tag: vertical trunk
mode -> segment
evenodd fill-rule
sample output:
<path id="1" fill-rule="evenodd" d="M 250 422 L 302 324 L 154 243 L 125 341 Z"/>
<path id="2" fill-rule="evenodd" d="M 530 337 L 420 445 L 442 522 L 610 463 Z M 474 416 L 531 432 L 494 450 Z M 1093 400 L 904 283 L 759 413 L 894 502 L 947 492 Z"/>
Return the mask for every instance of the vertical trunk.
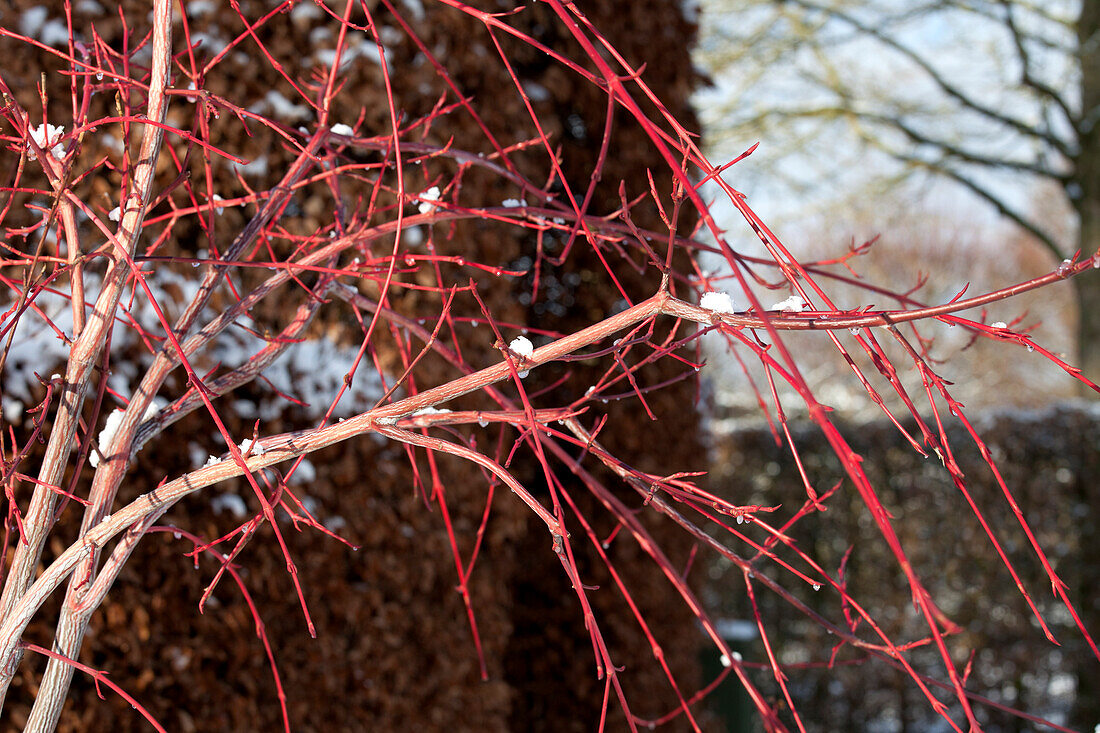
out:
<path id="1" fill-rule="evenodd" d="M 1079 149 L 1073 183 L 1078 186 L 1080 195 L 1072 198 L 1079 217 L 1080 229 L 1079 245 L 1083 258 L 1095 254 L 1100 243 L 1100 2 L 1083 2 L 1077 25 L 1081 86 L 1082 111 L 1077 126 Z M 1087 377 L 1100 384 L 1100 271 L 1091 271 L 1076 280 L 1075 284 L 1080 311 L 1078 333 L 1079 363 Z"/>
<path id="2" fill-rule="evenodd" d="M 1100 243 L 1100 2 L 1085 0 L 1081 5 L 1077 28 L 1081 82 L 1081 119 L 1078 123 L 1079 151 L 1076 169 L 1076 180 L 1081 187 L 1081 197 L 1074 201 L 1079 217 L 1080 233 L 1079 245 L 1083 257 L 1095 254 Z M 1091 270 L 1075 281 L 1080 311 L 1078 334 L 1080 365 L 1086 377 L 1100 384 L 1100 270 Z M 1077 696 L 1070 724 L 1081 730 L 1091 730 L 1100 718 L 1100 663 L 1083 642 L 1077 644 L 1077 652 L 1066 650 L 1076 658 Z M 1083 623 L 1094 635 L 1100 627 L 1100 607 L 1093 601 L 1096 590 L 1089 573 L 1081 573 L 1077 591 Z M 1087 554 L 1079 559 L 1083 567 L 1090 567 L 1096 560 L 1096 526 L 1087 521 L 1082 528 L 1082 550 Z M 1095 511 L 1100 504 L 1100 486 L 1083 475 L 1080 480 L 1084 503 Z"/>

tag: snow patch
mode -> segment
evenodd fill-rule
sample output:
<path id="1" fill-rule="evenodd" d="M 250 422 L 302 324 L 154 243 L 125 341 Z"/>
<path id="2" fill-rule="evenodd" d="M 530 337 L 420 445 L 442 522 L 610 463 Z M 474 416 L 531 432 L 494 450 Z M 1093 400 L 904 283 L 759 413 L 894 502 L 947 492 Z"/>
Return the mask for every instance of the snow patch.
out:
<path id="1" fill-rule="evenodd" d="M 191 0 L 185 4 L 187 16 L 194 18 L 198 18 L 212 13 L 215 9 L 214 3 L 209 0 Z"/>
<path id="2" fill-rule="evenodd" d="M 10 399 L 5 396 L 2 401 L 2 412 L 4 421 L 10 424 L 13 424 L 21 420 L 25 407 L 24 403 L 17 399 Z"/>
<path id="3" fill-rule="evenodd" d="M 722 666 L 727 668 L 730 667 L 733 661 L 742 662 L 742 655 L 738 652 L 734 651 L 729 655 L 723 654 L 720 659 Z"/>
<path id="4" fill-rule="evenodd" d="M 235 164 L 233 166 L 236 171 L 243 175 L 260 177 L 267 174 L 269 166 L 267 157 L 261 155 L 250 162 L 242 166 Z"/>
<path id="5" fill-rule="evenodd" d="M 356 59 L 361 57 L 370 62 L 380 64 L 384 57 L 387 72 L 392 75 L 394 71 L 392 62 L 393 50 L 382 44 L 382 59 L 379 54 L 379 47 L 369 35 L 357 32 L 348 34 L 346 38 L 347 43 L 340 57 L 340 63 L 341 69 L 347 69 Z M 314 51 L 313 56 L 319 63 L 330 69 L 336 61 L 336 49 L 319 49 Z"/>
<path id="6" fill-rule="evenodd" d="M 342 397 L 333 414 L 336 419 L 369 410 L 385 391 L 380 375 L 365 367 L 358 370 L 346 389 L 344 380 L 347 370 L 358 356 L 358 344 L 343 346 L 323 336 L 292 344 L 281 357 L 266 368 L 262 375 L 277 390 L 301 401 L 309 416 L 321 416 L 339 393 Z M 34 305 L 19 316 L 8 354 L 4 378 L 4 398 L 34 405 L 40 401 L 42 388 L 38 374 L 47 374 L 68 359 L 73 331 L 71 302 L 66 294 L 44 288 L 35 294 Z M 147 282 L 168 319 L 173 321 L 198 292 L 199 282 L 165 267 L 146 274 Z M 248 330 L 230 328 L 220 334 L 204 351 L 205 358 L 231 371 L 245 364 L 268 343 Z M 138 358 L 114 361 L 108 384 L 120 394 L 132 393 L 134 384 L 153 359 L 147 352 Z M 133 319 L 144 329 L 161 334 L 164 329 L 143 291 L 135 298 L 126 293 L 120 301 L 119 317 Z M 267 422 L 291 408 L 289 403 L 266 388 L 262 380 L 255 382 L 266 392 L 255 416 Z M 116 328 L 112 341 L 112 352 L 124 353 L 138 339 L 134 328 Z M 93 301 L 101 286 L 101 278 L 94 273 L 86 273 L 85 283 L 88 299 Z M 217 313 L 209 306 L 202 312 L 204 322 Z M 201 251 L 196 258 L 203 260 L 208 255 Z"/>
<path id="7" fill-rule="evenodd" d="M 206 459 L 207 453 L 201 446 L 194 442 L 190 442 L 188 445 L 188 452 L 190 463 L 193 468 L 197 468 L 203 466 Z"/>
<path id="8" fill-rule="evenodd" d="M 784 300 L 772 305 L 768 310 L 792 313 L 798 313 L 808 309 L 807 303 L 800 295 L 792 295 Z"/>
<path id="9" fill-rule="evenodd" d="M 65 22 L 58 19 L 54 19 L 46 22 L 39 31 L 38 38 L 42 43 L 48 46 L 63 48 L 67 48 L 69 40 L 69 30 Z"/>
<path id="10" fill-rule="evenodd" d="M 226 493 L 212 499 L 210 503 L 215 515 L 219 515 L 227 511 L 236 518 L 241 519 L 249 515 L 246 503 L 240 496 L 230 493 Z"/>
<path id="11" fill-rule="evenodd" d="M 32 139 L 39 147 L 49 152 L 55 159 L 61 161 L 64 157 L 64 146 L 59 142 L 64 133 L 64 127 L 45 123 L 29 131 Z M 28 160 L 36 160 L 36 155 L 28 143 L 27 152 Z"/>
<path id="12" fill-rule="evenodd" d="M 115 409 L 108 416 L 103 428 L 100 432 L 97 439 L 98 451 L 108 458 L 112 453 L 112 444 L 121 424 L 125 411 L 121 409 Z M 89 463 L 94 468 L 99 465 L 99 454 L 95 451 L 91 451 L 89 455 Z"/>
<path id="13" fill-rule="evenodd" d="M 257 441 L 253 439 L 245 439 L 239 444 L 238 448 L 242 454 L 247 454 L 251 448 L 251 456 L 262 456 L 265 452 L 264 447 Z"/>
<path id="14" fill-rule="evenodd" d="M 48 20 L 48 11 L 46 7 L 40 5 L 28 9 L 22 14 L 19 24 L 20 31 L 26 36 L 35 38 L 48 46 L 67 47 L 69 39 L 69 33 L 66 24 L 59 20 Z"/>
<path id="15" fill-rule="evenodd" d="M 733 313 L 735 312 L 732 300 L 728 293 L 717 291 L 709 291 L 702 294 L 699 304 L 703 309 L 718 313 Z"/>
<path id="16" fill-rule="evenodd" d="M 316 4 L 309 2 L 297 3 L 290 12 L 290 18 L 294 23 L 307 22 L 310 20 L 322 17 L 324 13 L 320 9 Z"/>
<path id="17" fill-rule="evenodd" d="M 290 478 L 290 483 L 295 484 L 311 483 L 316 480 L 317 474 L 315 466 L 307 459 L 303 459 L 294 471 Z"/>
<path id="18" fill-rule="evenodd" d="M 450 413 L 452 410 L 445 408 L 437 408 L 433 406 L 428 406 L 412 413 L 410 416 L 432 415 L 445 414 Z"/>
<path id="19" fill-rule="evenodd" d="M 519 336 L 510 342 L 509 349 L 517 355 L 525 359 L 532 357 L 534 349 L 532 342 L 524 336 Z M 528 377 L 529 371 L 525 369 L 518 372 L 518 376 L 522 379 Z"/>
<path id="20" fill-rule="evenodd" d="M 193 48 L 200 47 L 205 52 L 209 52 L 213 55 L 218 55 L 228 46 L 228 42 L 224 39 L 215 33 L 199 32 L 192 31 L 190 37 L 191 43 Z"/>
<path id="21" fill-rule="evenodd" d="M 421 0 L 401 0 L 401 4 L 408 10 L 413 17 L 414 20 L 419 21 L 425 18 L 426 14 Z"/>
<path id="22" fill-rule="evenodd" d="M 418 208 L 421 214 L 428 214 L 433 212 L 438 208 L 433 202 L 439 201 L 441 193 L 438 186 L 433 186 L 428 189 L 420 193 L 418 197 L 421 201 Z"/>
<path id="23" fill-rule="evenodd" d="M 295 104 L 289 100 L 282 94 L 275 90 L 269 90 L 262 100 L 252 106 L 249 111 L 262 113 L 266 110 L 270 109 L 274 115 L 285 122 L 298 121 L 310 118 L 312 114 L 311 108 L 304 104 Z"/>
<path id="24" fill-rule="evenodd" d="M 520 83 L 524 92 L 531 102 L 541 102 L 551 99 L 551 93 L 543 86 L 530 80 L 526 80 Z"/>
<path id="25" fill-rule="evenodd" d="M 338 515 L 334 515 L 321 521 L 321 524 L 328 530 L 335 533 L 345 528 L 347 525 L 346 519 Z"/>
<path id="26" fill-rule="evenodd" d="M 509 344 L 509 348 L 513 353 L 527 359 L 533 355 L 534 347 L 531 341 L 526 337 L 521 335 L 512 340 Z"/>

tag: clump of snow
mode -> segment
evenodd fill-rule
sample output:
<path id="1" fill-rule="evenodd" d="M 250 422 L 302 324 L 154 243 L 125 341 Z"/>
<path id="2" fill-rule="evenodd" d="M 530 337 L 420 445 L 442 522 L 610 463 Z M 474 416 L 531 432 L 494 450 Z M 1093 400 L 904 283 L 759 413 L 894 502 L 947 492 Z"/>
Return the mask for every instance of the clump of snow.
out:
<path id="1" fill-rule="evenodd" d="M 509 349 L 517 355 L 525 359 L 532 356 L 534 349 L 532 342 L 526 337 L 521 335 L 512 340 L 509 345 Z M 518 376 L 522 379 L 528 376 L 530 370 L 522 370 L 518 372 Z"/>
<path id="2" fill-rule="evenodd" d="M 47 46 L 60 47 L 67 47 L 69 39 L 69 31 L 65 23 L 58 19 L 48 20 L 48 11 L 46 7 L 39 5 L 25 10 L 21 16 L 19 25 L 22 33 L 27 36 L 35 38 Z"/>
<path id="3" fill-rule="evenodd" d="M 45 123 L 29 131 L 32 139 L 39 147 L 49 152 L 56 159 L 60 161 L 64 158 L 64 146 L 59 142 L 64 133 L 64 127 Z M 27 152 L 29 160 L 36 160 L 36 155 L 28 143 Z"/>
<path id="4" fill-rule="evenodd" d="M 552 95 L 544 86 L 529 80 L 524 80 L 521 84 L 524 92 L 532 102 L 539 102 L 549 100 Z"/>
<path id="5" fill-rule="evenodd" d="M 255 104 L 249 111 L 260 112 L 270 109 L 274 115 L 284 122 L 298 121 L 312 118 L 312 111 L 310 107 L 304 104 L 296 104 L 292 102 L 276 90 L 269 90 L 261 101 Z M 350 127 L 348 132 L 337 131 L 335 127 L 345 127 L 347 126 L 334 126 L 333 131 L 339 134 L 350 134 Z"/>
<path id="6" fill-rule="evenodd" d="M 261 155 L 250 162 L 242 166 L 235 164 L 232 167 L 241 174 L 247 176 L 251 176 L 258 177 L 266 175 L 268 171 L 269 164 L 266 156 Z"/>
<path id="7" fill-rule="evenodd" d="M 216 55 L 222 52 L 229 45 L 226 40 L 216 33 L 198 32 L 192 30 L 190 37 L 193 47 L 201 44 L 202 50 L 210 53 Z"/>
<path id="8" fill-rule="evenodd" d="M 754 622 L 749 620 L 728 618 L 719 618 L 715 620 L 715 629 L 720 637 L 728 641 L 751 641 L 755 639 L 759 636 L 759 632 L 758 628 Z"/>
<path id="9" fill-rule="evenodd" d="M 68 46 L 69 38 L 69 31 L 65 22 L 58 19 L 51 19 L 44 24 L 39 32 L 38 37 L 41 42 L 48 46 L 63 48 Z"/>
<path id="10" fill-rule="evenodd" d="M 303 459 L 298 465 L 290 478 L 290 482 L 295 484 L 310 483 L 316 480 L 317 475 L 315 466 L 307 459 Z"/>
<path id="11" fill-rule="evenodd" d="M 121 210 L 120 206 L 116 206 L 108 213 L 108 217 L 110 221 L 119 222 L 121 217 Z"/>
<path id="12" fill-rule="evenodd" d="M 213 3 L 208 0 L 192 0 L 186 4 L 186 12 L 189 17 L 199 18 L 213 12 L 215 8 Z"/>
<path id="13" fill-rule="evenodd" d="M 723 654 L 720 659 L 722 666 L 727 668 L 730 667 L 733 661 L 742 662 L 742 655 L 738 652 L 734 651 L 729 655 Z"/>
<path id="14" fill-rule="evenodd" d="M 101 453 L 106 457 L 110 456 L 114 451 L 113 444 L 117 433 L 121 425 L 125 411 L 121 409 L 115 409 L 109 415 L 97 439 L 97 444 Z M 161 398 L 154 398 L 147 406 L 140 422 L 152 419 L 167 402 Z M 100 456 L 94 451 L 89 454 L 89 463 L 93 468 L 98 466 Z M 131 448 L 131 455 L 135 454 L 143 447 L 143 443 L 136 443 Z"/>
<path id="15" fill-rule="evenodd" d="M 391 26 L 382 26 L 378 28 L 379 36 L 385 47 L 390 47 L 400 45 L 404 40 L 404 34 L 399 30 Z"/>
<path id="16" fill-rule="evenodd" d="M 118 429 L 121 425 L 122 419 L 125 413 L 123 409 L 115 409 L 108 416 L 103 428 L 100 432 L 97 439 L 97 444 L 99 451 L 106 457 L 111 456 L 111 447 Z M 92 451 L 89 455 L 89 463 L 93 468 L 98 466 L 99 462 L 99 455 L 96 451 Z"/>
<path id="17" fill-rule="evenodd" d="M 437 408 L 433 406 L 429 406 L 413 412 L 411 416 L 446 414 L 451 412 L 451 410 L 446 408 Z"/>
<path id="18" fill-rule="evenodd" d="M 213 455 L 208 455 L 207 459 L 203 465 L 203 467 L 208 467 L 217 464 L 222 460 L 218 457 Z"/>
<path id="19" fill-rule="evenodd" d="M 1007 324 L 1002 321 L 998 321 L 990 324 L 992 328 L 1001 329 L 1007 329 Z"/>
<path id="20" fill-rule="evenodd" d="M 349 137 L 354 135 L 354 130 L 349 126 L 342 123 L 337 123 L 330 128 L 332 133 Z M 438 189 L 436 188 L 437 193 L 438 195 Z"/>
<path id="21" fill-rule="evenodd" d="M 321 505 L 314 497 L 308 496 L 303 496 L 301 499 L 302 508 L 311 516 L 316 517 L 322 509 Z"/>
<path id="22" fill-rule="evenodd" d="M 155 417 L 157 414 L 167 403 L 163 398 L 158 397 L 154 397 L 147 406 L 140 422 L 144 422 Z"/>
<path id="23" fill-rule="evenodd" d="M 247 454 L 251 448 L 251 455 L 256 456 L 260 456 L 265 453 L 265 449 L 259 443 L 253 439 L 245 439 L 238 446 L 242 454 Z"/>
<path id="24" fill-rule="evenodd" d="M 346 35 L 346 44 L 340 57 L 340 68 L 345 69 L 354 63 L 356 59 L 361 58 L 371 63 L 381 64 L 384 57 L 386 69 L 390 74 L 394 73 L 393 59 L 394 55 L 392 48 L 382 45 L 382 58 L 380 58 L 379 47 L 370 35 L 360 32 L 351 32 Z M 319 63 L 331 69 L 336 61 L 336 49 L 317 49 L 313 51 L 313 57 Z M 309 45 L 316 48 L 316 44 Z"/>
<path id="25" fill-rule="evenodd" d="M 297 3 L 290 12 L 291 20 L 297 24 L 321 17 L 323 13 L 314 3 Z"/>
<path id="26" fill-rule="evenodd" d="M 796 294 L 789 297 L 771 306 L 770 310 L 777 310 L 783 312 L 796 313 L 801 312 L 807 309 L 807 304 L 803 298 Z"/>
<path id="27" fill-rule="evenodd" d="M 236 518 L 240 519 L 248 516 L 248 512 L 246 503 L 240 496 L 230 493 L 226 493 L 211 499 L 211 507 L 216 515 L 220 515 L 223 511 L 227 511 Z"/>
<path id="28" fill-rule="evenodd" d="M 525 207 L 528 205 L 525 199 L 519 199 L 509 198 L 502 201 L 502 206 L 506 208 L 514 208 Z"/>
<path id="29" fill-rule="evenodd" d="M 425 19 L 425 11 L 421 0 L 402 0 L 402 4 L 410 13 L 413 17 L 413 19 L 418 21 Z"/>
<path id="30" fill-rule="evenodd" d="M 532 342 L 526 337 L 521 335 L 512 340 L 509 344 L 509 349 L 515 354 L 525 358 L 528 358 L 532 356 L 534 349 Z"/>
<path id="31" fill-rule="evenodd" d="M 46 7 L 39 5 L 25 10 L 20 18 L 19 27 L 21 32 L 25 35 L 32 37 L 37 37 L 38 32 L 45 23 L 48 16 L 48 11 Z"/>
<path id="32" fill-rule="evenodd" d="M 331 532 L 337 532 L 343 529 L 347 526 L 347 521 L 342 516 L 334 515 L 325 519 L 321 522 L 324 527 Z"/>
<path id="33" fill-rule="evenodd" d="M 432 187 L 420 193 L 418 197 L 422 200 L 418 207 L 421 214 L 428 214 L 434 212 L 438 207 L 433 203 L 440 199 L 441 192 L 438 186 L 432 186 Z"/>
<path id="34" fill-rule="evenodd" d="M 4 395 L 2 402 L 2 408 L 3 418 L 5 422 L 14 424 L 20 420 L 24 412 L 25 406 L 23 402 L 17 399 L 10 399 Z"/>
<path id="35" fill-rule="evenodd" d="M 728 293 L 717 291 L 709 291 L 702 294 L 699 304 L 704 309 L 717 313 L 735 313 L 732 299 Z"/>
<path id="36" fill-rule="evenodd" d="M 206 451 L 198 444 L 194 442 L 190 442 L 188 445 L 188 452 L 191 466 L 195 468 L 203 466 L 207 455 Z"/>

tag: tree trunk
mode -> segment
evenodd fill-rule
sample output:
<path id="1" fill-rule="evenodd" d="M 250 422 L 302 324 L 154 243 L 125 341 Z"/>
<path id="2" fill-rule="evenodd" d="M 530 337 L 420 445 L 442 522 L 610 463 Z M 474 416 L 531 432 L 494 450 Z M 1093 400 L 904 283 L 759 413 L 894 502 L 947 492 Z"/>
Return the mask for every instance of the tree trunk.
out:
<path id="1" fill-rule="evenodd" d="M 1080 57 L 1082 106 L 1080 119 L 1077 125 L 1079 146 L 1074 181 L 1080 191 L 1070 191 L 1072 200 L 1079 216 L 1079 245 L 1082 257 L 1089 257 L 1097 252 L 1100 241 L 1100 3 L 1084 2 L 1077 23 L 1078 46 Z M 1078 330 L 1079 365 L 1086 376 L 1095 383 L 1100 383 L 1100 271 L 1091 271 L 1076 279 L 1075 284 L 1080 311 Z"/>
<path id="2" fill-rule="evenodd" d="M 1079 216 L 1079 244 L 1082 257 L 1094 255 L 1100 243 L 1100 124 L 1100 40 L 1100 3 L 1087 0 L 1082 4 L 1077 26 L 1081 76 L 1081 118 L 1078 124 L 1079 150 L 1075 179 L 1081 184 L 1081 197 L 1073 201 Z M 1090 381 L 1100 384 L 1100 270 L 1091 270 L 1075 280 L 1080 312 L 1078 331 L 1079 364 Z M 1077 697 L 1071 717 L 1071 726 L 1088 731 L 1100 719 L 1100 697 L 1095 693 L 1100 687 L 1100 663 L 1083 643 L 1076 652 Z M 1095 635 L 1100 627 L 1100 606 L 1093 600 L 1095 591 L 1088 573 L 1083 573 L 1078 595 L 1084 627 Z M 1100 504 L 1100 486 L 1082 476 L 1083 503 L 1095 511 Z M 1096 548 L 1096 523 L 1086 522 L 1083 527 L 1082 548 Z"/>

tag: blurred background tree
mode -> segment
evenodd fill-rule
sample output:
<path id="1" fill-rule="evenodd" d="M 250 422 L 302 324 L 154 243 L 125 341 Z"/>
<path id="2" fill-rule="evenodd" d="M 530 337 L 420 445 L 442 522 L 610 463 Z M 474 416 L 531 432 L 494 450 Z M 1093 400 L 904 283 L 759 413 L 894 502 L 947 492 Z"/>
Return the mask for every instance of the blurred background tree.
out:
<path id="1" fill-rule="evenodd" d="M 866 255 L 848 261 L 859 277 L 904 291 L 929 276 L 917 299 L 945 303 L 966 284 L 973 295 L 1052 271 L 1063 258 L 1096 254 L 1100 233 L 1100 2 L 1058 0 L 703 0 L 696 60 L 714 82 L 696 97 L 712 160 L 731 160 L 759 141 L 760 147 L 725 176 L 802 261 L 835 258 L 874 239 Z M 1074 729 L 1091 730 L 1100 716 L 1096 659 L 1059 629 L 1060 648 L 1011 630 L 1022 620 L 999 570 L 950 556 L 981 547 L 945 471 L 912 455 L 872 400 L 843 385 L 848 365 L 792 333 L 783 341 L 816 361 L 806 377 L 822 400 L 848 418 L 858 453 L 888 457 L 874 468 L 892 512 L 906 520 L 906 544 L 923 556 L 914 562 L 938 581 L 934 592 L 968 628 L 996 702 L 1049 715 Z M 1083 601 L 1085 627 L 1098 629 L 1095 562 L 1097 508 L 1095 405 L 986 413 L 981 429 L 1026 514 L 1056 554 L 1082 552 L 1075 561 L 1055 560 Z M 825 665 L 793 620 L 768 607 L 763 613 L 787 634 L 781 661 L 789 663 L 795 698 L 835 729 L 925 730 L 934 724 L 886 672 L 876 679 L 846 680 L 851 659 Z M 969 407 L 1038 405 L 1077 394 L 1053 365 L 986 339 L 973 340 L 963 329 L 924 324 L 934 360 L 955 382 L 951 392 Z M 802 494 L 802 477 L 784 462 L 787 452 L 756 419 L 754 390 L 730 379 L 715 388 L 713 484 L 728 496 L 791 507 Z M 1023 301 L 999 304 L 973 319 L 1041 324 L 1031 336 L 1100 380 L 1100 271 Z M 872 555 L 883 550 L 859 535 L 868 519 L 858 511 L 820 516 L 830 524 L 793 529 L 797 544 L 846 561 L 849 582 L 882 592 L 878 607 L 898 609 L 892 622 L 904 627 L 908 597 Z M 839 482 L 812 431 L 799 429 L 796 439 L 813 486 Z M 963 467 L 980 504 L 997 513 L 996 489 L 975 463 Z M 830 294 L 843 309 L 875 303 L 865 290 L 837 286 Z M 987 730 L 1031 730 L 1027 723 L 990 710 L 981 722 Z M 709 599 L 720 616 L 745 619 L 752 614 L 728 595 Z M 710 568 L 716 589 L 738 574 L 718 563 Z M 734 355 L 726 372 L 763 376 Z M 738 213 L 728 206 L 722 225 L 736 232 Z M 1002 514 L 993 521 L 999 532 L 1012 530 Z M 752 252 L 748 234 L 733 246 Z M 807 603 L 829 603 L 809 590 Z M 1044 581 L 1028 576 L 1024 583 L 1039 589 Z M 785 297 L 761 293 L 765 305 Z"/>
<path id="2" fill-rule="evenodd" d="M 857 198 L 870 210 L 888 192 L 912 203 L 916 197 L 931 195 L 940 210 L 955 209 L 960 220 L 982 223 L 986 232 L 1006 221 L 1041 244 L 1059 260 L 1073 255 L 1092 256 L 1100 243 L 1100 71 L 1100 4 L 1073 0 L 921 0 L 707 0 L 698 58 L 716 80 L 716 87 L 699 100 L 713 150 L 739 151 L 759 139 L 765 143 L 738 171 L 742 190 L 755 169 L 762 173 L 759 186 L 749 184 L 753 202 L 774 201 L 781 221 L 784 201 L 798 201 L 800 219 L 808 219 L 807 201 L 834 215 L 841 200 Z M 1068 357 L 1094 381 L 1100 380 L 1100 271 L 1072 281 L 1077 308 L 1076 353 Z"/>

